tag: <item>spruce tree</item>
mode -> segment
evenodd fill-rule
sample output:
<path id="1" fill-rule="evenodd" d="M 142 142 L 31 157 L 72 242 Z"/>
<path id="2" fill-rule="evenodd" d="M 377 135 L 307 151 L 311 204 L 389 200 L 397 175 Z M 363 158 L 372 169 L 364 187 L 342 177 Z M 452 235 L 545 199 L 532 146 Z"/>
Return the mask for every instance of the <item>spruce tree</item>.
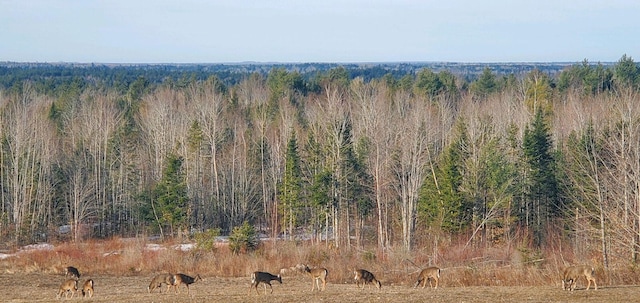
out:
<path id="1" fill-rule="evenodd" d="M 527 186 L 527 194 L 520 217 L 521 222 L 533 229 L 536 245 L 542 245 L 544 238 L 545 228 L 550 221 L 561 215 L 561 208 L 559 202 L 558 184 L 556 176 L 556 163 L 553 155 L 551 135 L 549 128 L 545 120 L 542 109 L 537 109 L 533 122 L 524 130 L 523 145 L 524 157 L 528 167 Z"/>
<path id="2" fill-rule="evenodd" d="M 429 224 L 435 225 L 444 231 L 451 232 L 459 232 L 469 226 L 472 209 L 472 204 L 465 196 L 460 187 L 463 181 L 463 163 L 467 157 L 466 146 L 468 139 L 466 126 L 463 122 L 457 123 L 457 137 L 443 152 L 441 158 L 432 172 L 426 180 L 420 191 L 418 211 L 423 220 Z"/>
<path id="3" fill-rule="evenodd" d="M 294 230 L 297 226 L 301 210 L 301 202 L 302 178 L 300 158 L 296 136 L 295 132 L 293 132 L 288 142 L 285 158 L 285 165 L 283 177 L 279 192 L 279 199 L 283 207 L 281 208 L 283 216 L 284 229 L 288 230 L 290 238 L 293 239 L 293 234 Z"/>
<path id="4" fill-rule="evenodd" d="M 153 197 L 151 202 L 154 215 L 162 230 L 162 226 L 168 226 L 173 236 L 175 231 L 184 229 L 188 216 L 187 206 L 189 199 L 187 193 L 187 188 L 184 174 L 182 170 L 183 158 L 172 154 L 167 157 L 162 179 L 156 185 L 153 190 Z"/>

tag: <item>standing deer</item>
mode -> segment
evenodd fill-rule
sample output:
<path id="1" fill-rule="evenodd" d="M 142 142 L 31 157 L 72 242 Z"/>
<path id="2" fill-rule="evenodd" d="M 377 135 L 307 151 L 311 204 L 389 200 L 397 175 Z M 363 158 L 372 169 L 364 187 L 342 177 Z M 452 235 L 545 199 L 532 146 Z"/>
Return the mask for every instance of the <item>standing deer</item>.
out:
<path id="1" fill-rule="evenodd" d="M 326 268 L 317 268 L 311 269 L 307 266 L 305 266 L 305 272 L 306 272 L 311 276 L 312 280 L 312 292 L 314 291 L 316 284 L 320 292 L 320 287 L 319 282 L 322 281 L 322 286 L 323 284 L 322 290 L 323 292 L 326 288 L 326 278 L 328 274 L 328 272 Z"/>
<path id="2" fill-rule="evenodd" d="M 76 268 L 72 266 L 68 266 L 70 267 L 66 267 L 64 271 L 65 271 L 65 277 L 70 276 L 75 278 L 78 279 L 80 278 L 80 274 L 77 268 Z"/>
<path id="3" fill-rule="evenodd" d="M 175 291 L 179 294 L 179 286 L 183 284 L 187 287 L 188 291 L 189 294 L 190 292 L 189 285 L 194 283 L 202 279 L 198 273 L 194 278 L 185 274 L 179 273 L 174 275 L 173 276 L 173 280 L 171 286 L 175 287 Z"/>
<path id="4" fill-rule="evenodd" d="M 577 280 L 581 277 L 584 276 L 588 282 L 586 290 L 589 290 L 592 281 L 594 285 L 596 291 L 597 290 L 597 286 L 595 278 L 595 270 L 593 267 L 585 265 L 578 265 L 574 266 L 570 266 L 565 269 L 563 275 L 562 284 L 563 290 L 567 290 L 572 291 L 575 289 Z"/>
<path id="5" fill-rule="evenodd" d="M 159 274 L 154 277 L 148 287 L 148 292 L 151 293 L 155 288 L 159 288 L 160 293 L 162 293 L 162 284 L 166 284 L 167 286 L 167 292 L 174 283 L 174 275 L 173 275 L 169 273 L 162 273 L 164 274 Z"/>
<path id="6" fill-rule="evenodd" d="M 65 298 L 68 298 L 68 294 L 70 291 L 72 299 L 78 290 L 78 281 L 75 279 L 68 279 L 62 283 L 59 288 L 59 290 L 56 297 L 57 299 L 61 297 L 63 293 L 65 296 Z"/>
<path id="7" fill-rule="evenodd" d="M 87 296 L 91 299 L 94 293 L 94 281 L 91 279 L 87 279 L 84 283 L 82 289 L 82 293 L 83 299 L 86 295 Z"/>
<path id="8" fill-rule="evenodd" d="M 440 276 L 440 268 L 436 267 L 428 267 L 430 268 L 423 269 L 418 276 L 418 279 L 413 288 L 417 288 L 418 285 L 422 284 L 422 288 L 424 289 L 426 285 L 427 281 L 429 281 L 429 284 L 432 289 L 433 287 L 431 280 L 435 281 L 435 289 L 437 289 Z"/>
<path id="9" fill-rule="evenodd" d="M 249 291 L 250 292 L 251 287 L 255 288 L 257 294 L 260 294 L 257 290 L 257 286 L 261 283 L 265 284 L 264 285 L 264 291 L 266 295 L 266 285 L 269 285 L 271 289 L 271 293 L 273 293 L 273 289 L 271 283 L 272 280 L 276 280 L 282 284 L 282 279 L 280 275 L 276 276 L 271 274 L 271 273 L 266 272 L 262 272 L 256 271 L 251 274 L 251 285 Z"/>
<path id="10" fill-rule="evenodd" d="M 363 286 L 362 289 L 363 290 L 365 286 L 365 284 L 369 284 L 369 288 L 373 283 L 378 289 L 381 289 L 381 282 L 375 278 L 375 276 L 370 272 L 366 270 L 362 269 L 355 269 L 354 272 L 355 276 L 354 278 L 356 282 L 356 286 L 360 289 L 359 285 L 361 281 Z"/>

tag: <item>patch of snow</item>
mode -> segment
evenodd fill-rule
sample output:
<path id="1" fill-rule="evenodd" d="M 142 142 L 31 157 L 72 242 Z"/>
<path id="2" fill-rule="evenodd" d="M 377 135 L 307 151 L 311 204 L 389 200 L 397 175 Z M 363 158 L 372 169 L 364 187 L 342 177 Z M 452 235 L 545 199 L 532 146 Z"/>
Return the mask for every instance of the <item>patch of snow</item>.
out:
<path id="1" fill-rule="evenodd" d="M 0 260 L 2 260 L 10 257 L 14 257 L 16 255 L 14 254 L 8 254 L 0 253 Z"/>
<path id="2" fill-rule="evenodd" d="M 154 251 L 166 250 L 166 248 L 158 244 L 155 244 L 151 243 L 146 245 L 145 250 Z"/>
<path id="3" fill-rule="evenodd" d="M 33 244 L 25 246 L 19 249 L 22 251 L 41 250 L 53 250 L 54 248 L 55 247 L 51 244 L 45 243 L 42 243 L 38 244 Z"/>
<path id="4" fill-rule="evenodd" d="M 196 245 L 192 243 L 188 243 L 184 244 L 179 244 L 174 246 L 175 251 L 176 250 L 185 251 L 190 251 L 194 249 Z"/>

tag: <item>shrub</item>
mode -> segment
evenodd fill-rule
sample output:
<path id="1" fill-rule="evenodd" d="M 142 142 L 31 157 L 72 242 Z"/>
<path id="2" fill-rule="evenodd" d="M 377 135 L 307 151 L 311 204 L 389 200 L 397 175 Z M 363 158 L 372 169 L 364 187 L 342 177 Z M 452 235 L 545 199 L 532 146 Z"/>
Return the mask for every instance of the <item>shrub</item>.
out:
<path id="1" fill-rule="evenodd" d="M 215 243 L 216 237 L 220 236 L 220 228 L 215 228 L 213 229 L 209 229 L 203 232 L 199 232 L 194 234 L 194 239 L 199 250 L 208 251 L 215 251 Z"/>
<path id="2" fill-rule="evenodd" d="M 253 251 L 258 248 L 259 240 L 255 228 L 249 224 L 245 221 L 241 226 L 234 227 L 229 238 L 229 247 L 231 251 L 235 254 L 239 254 L 241 252 L 249 252 Z"/>

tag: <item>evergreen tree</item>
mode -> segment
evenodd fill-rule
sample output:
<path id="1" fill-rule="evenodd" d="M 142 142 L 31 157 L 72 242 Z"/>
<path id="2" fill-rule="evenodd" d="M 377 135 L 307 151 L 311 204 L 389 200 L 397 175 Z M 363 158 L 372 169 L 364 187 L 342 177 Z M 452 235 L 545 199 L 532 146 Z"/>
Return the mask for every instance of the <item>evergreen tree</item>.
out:
<path id="1" fill-rule="evenodd" d="M 460 187 L 463 182 L 463 163 L 466 157 L 466 145 L 468 140 L 466 126 L 463 122 L 459 122 L 457 126 L 457 137 L 443 152 L 440 160 L 434 170 L 425 181 L 420 191 L 418 210 L 421 217 L 427 224 L 434 225 L 447 232 L 459 232 L 469 226 L 472 210 L 472 205 L 465 196 Z"/>
<path id="2" fill-rule="evenodd" d="M 172 237 L 176 230 L 183 230 L 188 217 L 188 211 L 187 207 L 189 199 L 187 193 L 187 188 L 183 171 L 182 170 L 183 158 L 172 154 L 167 157 L 162 178 L 155 186 L 152 192 L 151 208 L 155 218 L 161 229 L 163 235 L 163 227 L 169 226 Z"/>
<path id="3" fill-rule="evenodd" d="M 442 92 L 445 87 L 438 76 L 438 75 L 429 69 L 422 69 L 418 74 L 416 80 L 414 84 L 416 94 L 432 98 L 436 96 Z"/>
<path id="4" fill-rule="evenodd" d="M 326 165 L 326 156 L 321 144 L 317 141 L 313 132 L 309 132 L 304 152 L 306 161 L 303 163 L 305 172 L 304 177 L 309 178 L 304 181 L 309 186 L 305 186 L 305 196 L 309 198 L 311 211 L 310 217 L 312 228 L 315 232 L 324 232 L 328 234 L 330 206 L 332 205 L 333 198 L 332 191 L 332 186 L 334 183 L 334 178 L 331 170 Z"/>
<path id="5" fill-rule="evenodd" d="M 495 92 L 498 88 L 496 82 L 496 77 L 489 67 L 486 67 L 483 72 L 480 76 L 476 81 L 472 83 L 471 89 L 476 95 L 482 99 L 486 98 L 491 94 Z"/>
<path id="6" fill-rule="evenodd" d="M 616 64 L 614 67 L 614 79 L 617 85 L 624 85 L 632 87 L 636 87 L 640 81 L 640 70 L 637 65 L 634 61 L 632 57 L 628 56 L 625 54 Z"/>
<path id="7" fill-rule="evenodd" d="M 538 109 L 533 120 L 531 125 L 524 130 L 523 145 L 524 156 L 528 166 L 527 191 L 527 196 L 520 214 L 520 221 L 533 230 L 535 238 L 535 244 L 539 245 L 543 244 L 545 228 L 553 219 L 561 215 L 561 208 L 559 202 L 558 184 L 556 177 L 556 165 L 552 149 L 552 143 L 550 131 L 545 121 L 542 109 Z"/>
<path id="8" fill-rule="evenodd" d="M 348 88 L 350 81 L 350 76 L 348 71 L 345 67 L 341 66 L 338 67 L 334 68 L 333 68 L 327 72 L 326 81 L 333 84 L 338 85 L 338 87 L 344 88 L 344 89 Z"/>
<path id="9" fill-rule="evenodd" d="M 295 131 L 292 133 L 287 145 L 287 149 L 285 157 L 285 165 L 283 177 L 279 192 L 279 199 L 282 205 L 281 209 L 283 217 L 284 230 L 288 230 L 290 239 L 293 239 L 294 233 L 294 229 L 297 227 L 299 218 L 301 214 L 301 202 L 302 198 L 301 191 L 302 190 L 301 163 Z"/>

